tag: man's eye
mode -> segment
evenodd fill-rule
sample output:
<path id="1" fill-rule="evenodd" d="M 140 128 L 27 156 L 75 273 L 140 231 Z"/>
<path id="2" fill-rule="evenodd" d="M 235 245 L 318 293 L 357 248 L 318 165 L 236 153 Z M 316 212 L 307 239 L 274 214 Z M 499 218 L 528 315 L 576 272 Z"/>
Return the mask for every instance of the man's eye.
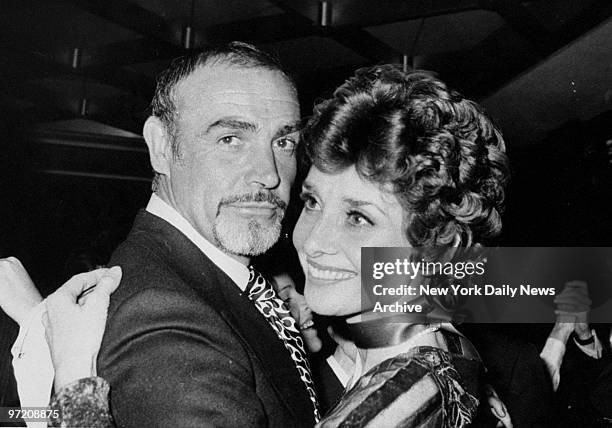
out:
<path id="1" fill-rule="evenodd" d="M 227 136 L 225 136 L 219 139 L 218 142 L 219 144 L 226 145 L 236 145 L 240 142 L 239 141 L 238 137 L 231 135 Z"/>
<path id="2" fill-rule="evenodd" d="M 373 222 L 366 216 L 359 212 L 355 211 L 350 211 L 352 212 L 347 213 L 348 219 L 349 224 L 360 227 L 361 226 L 369 226 L 373 225 Z"/>
<path id="3" fill-rule="evenodd" d="M 297 144 L 296 141 L 291 138 L 282 138 L 280 139 L 275 141 L 274 144 L 275 147 L 284 152 L 291 155 L 295 150 Z"/>

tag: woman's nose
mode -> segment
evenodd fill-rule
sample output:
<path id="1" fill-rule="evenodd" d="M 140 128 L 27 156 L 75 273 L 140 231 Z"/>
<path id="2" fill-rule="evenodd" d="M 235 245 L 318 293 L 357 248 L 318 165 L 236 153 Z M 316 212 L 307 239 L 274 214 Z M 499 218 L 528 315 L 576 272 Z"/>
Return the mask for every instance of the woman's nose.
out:
<path id="1" fill-rule="evenodd" d="M 304 244 L 304 249 L 307 255 L 313 257 L 320 254 L 331 254 L 335 253 L 337 234 L 336 229 L 329 218 L 321 217 L 314 225 L 307 237 Z"/>

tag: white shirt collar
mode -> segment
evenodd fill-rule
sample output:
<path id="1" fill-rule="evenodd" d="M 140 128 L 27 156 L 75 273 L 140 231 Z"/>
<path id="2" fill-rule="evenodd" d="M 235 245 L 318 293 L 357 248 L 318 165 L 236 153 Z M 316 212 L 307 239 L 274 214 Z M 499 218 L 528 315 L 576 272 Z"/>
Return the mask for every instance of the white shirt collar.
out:
<path id="1" fill-rule="evenodd" d="M 166 221 L 176 228 L 181 232 L 201 250 L 208 258 L 231 278 L 243 292 L 247 285 L 249 277 L 249 271 L 247 267 L 222 251 L 216 247 L 199 233 L 193 227 L 183 216 L 154 193 L 153 193 L 147 206 L 146 211 Z"/>

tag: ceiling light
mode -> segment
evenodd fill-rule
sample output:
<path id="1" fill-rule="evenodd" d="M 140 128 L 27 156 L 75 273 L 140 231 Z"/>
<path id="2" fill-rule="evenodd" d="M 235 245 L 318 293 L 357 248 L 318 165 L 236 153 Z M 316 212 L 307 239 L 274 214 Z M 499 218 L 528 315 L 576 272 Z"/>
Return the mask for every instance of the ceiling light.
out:
<path id="1" fill-rule="evenodd" d="M 327 1 L 321 1 L 319 4 L 319 18 L 318 22 L 321 27 L 327 27 L 332 25 L 332 7 L 331 2 Z"/>

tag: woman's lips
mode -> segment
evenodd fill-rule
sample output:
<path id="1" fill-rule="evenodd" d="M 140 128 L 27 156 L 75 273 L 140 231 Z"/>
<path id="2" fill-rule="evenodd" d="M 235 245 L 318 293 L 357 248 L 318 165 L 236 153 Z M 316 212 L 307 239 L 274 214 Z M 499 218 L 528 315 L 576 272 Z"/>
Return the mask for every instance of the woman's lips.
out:
<path id="1" fill-rule="evenodd" d="M 308 274 L 309 278 L 317 280 L 326 281 L 339 281 L 349 279 L 357 276 L 357 273 L 351 270 L 336 268 L 331 266 L 327 266 L 316 263 L 309 259 L 307 259 L 308 267 Z"/>

